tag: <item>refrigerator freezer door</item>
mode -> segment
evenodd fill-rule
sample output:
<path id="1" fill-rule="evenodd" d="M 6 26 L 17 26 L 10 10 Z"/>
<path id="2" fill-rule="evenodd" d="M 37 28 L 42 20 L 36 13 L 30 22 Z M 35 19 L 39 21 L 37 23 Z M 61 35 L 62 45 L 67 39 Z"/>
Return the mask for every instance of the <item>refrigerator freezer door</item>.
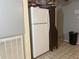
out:
<path id="1" fill-rule="evenodd" d="M 31 9 L 31 18 L 32 24 L 35 23 L 49 23 L 49 13 L 48 9 L 44 9 L 37 7 L 31 7 L 30 11 Z"/>
<path id="2" fill-rule="evenodd" d="M 32 29 L 33 41 L 33 56 L 34 58 L 48 51 L 49 49 L 49 31 L 48 24 L 42 24 L 38 25 L 32 25 Z"/>

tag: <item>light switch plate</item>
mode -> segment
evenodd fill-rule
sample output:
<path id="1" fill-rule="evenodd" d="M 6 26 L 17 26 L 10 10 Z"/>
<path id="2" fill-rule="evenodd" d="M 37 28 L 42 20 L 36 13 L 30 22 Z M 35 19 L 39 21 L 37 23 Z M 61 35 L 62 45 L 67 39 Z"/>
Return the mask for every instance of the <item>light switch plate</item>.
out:
<path id="1" fill-rule="evenodd" d="M 78 14 L 77 19 L 79 19 L 79 15 Z"/>
<path id="2" fill-rule="evenodd" d="M 77 10 L 74 10 L 74 14 L 75 14 L 79 15 L 79 9 L 75 9 Z"/>

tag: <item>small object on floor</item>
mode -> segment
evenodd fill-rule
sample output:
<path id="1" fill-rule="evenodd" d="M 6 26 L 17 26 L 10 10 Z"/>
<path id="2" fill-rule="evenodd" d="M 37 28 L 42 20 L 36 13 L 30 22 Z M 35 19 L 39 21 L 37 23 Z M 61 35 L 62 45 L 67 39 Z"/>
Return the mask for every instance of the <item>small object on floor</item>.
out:
<path id="1" fill-rule="evenodd" d="M 77 43 L 78 33 L 76 32 L 71 31 L 70 33 L 69 31 L 69 43 L 72 45 L 76 45 Z"/>

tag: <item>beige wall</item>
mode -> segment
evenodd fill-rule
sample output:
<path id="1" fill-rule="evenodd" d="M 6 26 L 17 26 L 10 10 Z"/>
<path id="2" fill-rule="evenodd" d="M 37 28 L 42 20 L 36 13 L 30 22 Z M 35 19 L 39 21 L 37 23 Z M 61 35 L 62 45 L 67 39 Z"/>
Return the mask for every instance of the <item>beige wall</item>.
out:
<path id="1" fill-rule="evenodd" d="M 63 33 L 63 17 L 64 17 L 61 4 L 61 1 L 57 0 L 56 3 L 55 16 L 55 26 L 57 27 L 58 33 L 58 38 L 61 38 L 59 39 L 64 38 Z"/>
<path id="2" fill-rule="evenodd" d="M 25 30 L 24 39 L 25 51 L 25 55 L 26 59 L 31 59 L 31 54 L 30 41 L 30 36 L 29 29 L 29 25 L 28 12 L 28 5 L 27 0 L 23 0 L 24 6 L 24 20 Z"/>
<path id="3" fill-rule="evenodd" d="M 56 24 L 58 31 L 58 38 L 63 38 L 63 15 L 64 17 L 63 12 L 61 7 L 58 7 L 56 11 L 58 12 L 56 12 L 57 18 L 56 17 L 57 21 L 56 19 L 57 23 L 56 22 L 57 26 Z"/>

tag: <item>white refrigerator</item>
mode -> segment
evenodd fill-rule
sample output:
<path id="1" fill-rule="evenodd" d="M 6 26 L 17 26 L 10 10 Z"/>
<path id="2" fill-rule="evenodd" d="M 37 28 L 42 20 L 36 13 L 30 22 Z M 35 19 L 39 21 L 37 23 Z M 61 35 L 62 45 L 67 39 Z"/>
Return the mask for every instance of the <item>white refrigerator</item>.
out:
<path id="1" fill-rule="evenodd" d="M 32 32 L 32 38 L 33 52 L 33 57 L 35 58 L 48 51 L 49 51 L 49 13 L 48 9 L 45 9 L 37 7 L 32 7 L 30 8 L 31 12 L 31 18 Z"/>

